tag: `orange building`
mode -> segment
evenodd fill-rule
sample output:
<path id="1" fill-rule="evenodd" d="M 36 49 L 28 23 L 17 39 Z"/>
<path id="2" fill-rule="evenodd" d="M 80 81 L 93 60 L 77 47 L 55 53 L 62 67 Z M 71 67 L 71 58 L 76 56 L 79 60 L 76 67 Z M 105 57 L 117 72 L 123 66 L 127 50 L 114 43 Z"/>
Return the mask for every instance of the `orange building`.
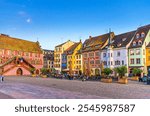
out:
<path id="1" fill-rule="evenodd" d="M 0 73 L 4 75 L 30 75 L 31 69 L 35 68 L 35 73 L 38 74 L 40 74 L 40 70 L 43 66 L 43 56 L 42 51 L 40 47 L 39 42 L 33 42 L 16 38 L 11 37 L 7 35 L 1 34 L 0 35 Z"/>
<path id="2" fill-rule="evenodd" d="M 146 47 L 146 63 L 148 75 L 150 75 L 150 42 Z"/>

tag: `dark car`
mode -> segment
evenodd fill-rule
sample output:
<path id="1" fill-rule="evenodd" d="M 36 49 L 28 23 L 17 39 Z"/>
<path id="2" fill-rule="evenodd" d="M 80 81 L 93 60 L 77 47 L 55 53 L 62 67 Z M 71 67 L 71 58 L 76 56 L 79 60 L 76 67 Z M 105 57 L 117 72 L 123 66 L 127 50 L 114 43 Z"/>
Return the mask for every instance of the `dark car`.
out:
<path id="1" fill-rule="evenodd" d="M 150 85 L 150 75 L 147 79 L 147 85 Z"/>
<path id="2" fill-rule="evenodd" d="M 147 76 L 143 76 L 142 78 L 142 82 L 147 82 Z"/>

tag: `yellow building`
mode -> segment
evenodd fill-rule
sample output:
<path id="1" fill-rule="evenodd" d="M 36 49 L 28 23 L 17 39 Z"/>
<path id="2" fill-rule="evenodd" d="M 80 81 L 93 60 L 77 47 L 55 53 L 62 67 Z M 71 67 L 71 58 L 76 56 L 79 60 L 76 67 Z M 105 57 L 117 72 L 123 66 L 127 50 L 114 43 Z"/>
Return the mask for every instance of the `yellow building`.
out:
<path id="1" fill-rule="evenodd" d="M 150 74 L 150 42 L 146 47 L 146 60 L 147 72 L 149 76 Z"/>
<path id="2" fill-rule="evenodd" d="M 74 74 L 81 74 L 83 70 L 82 67 L 82 53 L 81 55 L 82 42 L 81 41 L 79 42 L 74 44 L 65 51 L 67 55 L 67 68 L 69 72 L 69 74 L 73 75 Z"/>
<path id="3" fill-rule="evenodd" d="M 54 55 L 54 67 L 58 74 L 59 73 L 62 71 L 62 61 L 61 58 L 62 60 L 62 55 L 64 52 L 66 50 L 75 43 L 69 40 L 68 41 L 59 45 L 55 46 Z"/>

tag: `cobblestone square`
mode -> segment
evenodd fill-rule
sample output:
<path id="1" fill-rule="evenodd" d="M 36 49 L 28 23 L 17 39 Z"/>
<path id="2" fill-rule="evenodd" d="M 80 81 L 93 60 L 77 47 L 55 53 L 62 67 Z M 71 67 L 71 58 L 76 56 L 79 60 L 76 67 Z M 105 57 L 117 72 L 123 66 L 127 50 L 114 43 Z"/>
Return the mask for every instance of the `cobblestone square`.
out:
<path id="1" fill-rule="evenodd" d="M 5 77 L 5 81 L 1 83 L 0 84 L 0 98 L 3 99 L 149 99 L 150 97 L 150 86 L 143 83 L 141 83 L 133 81 L 129 81 L 129 83 L 125 85 L 116 83 L 106 83 L 91 81 L 86 81 L 84 82 L 76 80 L 65 80 L 50 78 L 20 77 Z"/>

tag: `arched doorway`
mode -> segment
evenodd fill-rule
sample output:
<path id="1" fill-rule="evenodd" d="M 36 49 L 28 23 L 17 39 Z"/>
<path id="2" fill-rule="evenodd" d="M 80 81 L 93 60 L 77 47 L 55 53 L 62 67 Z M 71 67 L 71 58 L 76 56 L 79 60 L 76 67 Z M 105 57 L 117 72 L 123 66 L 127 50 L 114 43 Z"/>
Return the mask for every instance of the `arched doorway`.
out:
<path id="1" fill-rule="evenodd" d="M 36 73 L 38 76 L 39 74 L 39 70 L 37 68 Z"/>
<path id="2" fill-rule="evenodd" d="M 100 75 L 100 70 L 99 69 L 95 69 L 95 74 L 96 76 Z"/>
<path id="3" fill-rule="evenodd" d="M 23 75 L 23 72 L 21 68 L 18 68 L 16 72 L 17 75 Z"/>

